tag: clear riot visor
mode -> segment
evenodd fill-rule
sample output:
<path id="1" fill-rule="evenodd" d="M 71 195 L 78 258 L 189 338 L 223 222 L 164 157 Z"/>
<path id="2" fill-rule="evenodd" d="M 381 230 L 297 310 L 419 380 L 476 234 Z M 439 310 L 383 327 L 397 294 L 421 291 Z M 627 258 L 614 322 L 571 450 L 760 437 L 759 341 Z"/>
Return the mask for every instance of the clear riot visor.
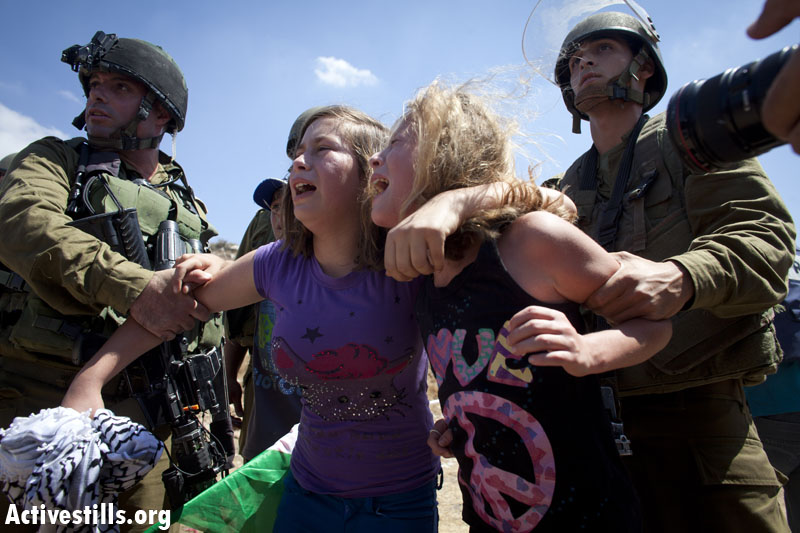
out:
<path id="1" fill-rule="evenodd" d="M 646 10 L 633 0 L 537 0 L 528 18 L 523 32 L 522 45 L 523 56 L 535 73 L 554 85 L 558 85 L 555 79 L 555 67 L 559 56 L 561 45 L 568 34 L 579 22 L 592 15 L 603 12 L 623 12 L 634 16 L 642 22 L 644 27 L 656 43 L 660 40 L 653 23 Z"/>

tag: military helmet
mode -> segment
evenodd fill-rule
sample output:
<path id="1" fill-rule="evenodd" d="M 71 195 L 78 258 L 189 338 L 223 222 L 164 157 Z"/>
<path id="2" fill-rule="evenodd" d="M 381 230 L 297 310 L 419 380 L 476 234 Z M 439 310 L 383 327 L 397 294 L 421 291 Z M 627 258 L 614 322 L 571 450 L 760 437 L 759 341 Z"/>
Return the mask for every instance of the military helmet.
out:
<path id="1" fill-rule="evenodd" d="M 654 63 L 654 75 L 647 81 L 644 92 L 649 97 L 642 107 L 645 112 L 654 107 L 666 92 L 667 78 L 662 56 L 657 44 L 659 38 L 651 21 L 647 29 L 640 20 L 629 14 L 618 12 L 602 12 L 590 16 L 580 22 L 571 30 L 563 41 L 555 67 L 555 79 L 562 91 L 562 95 L 567 108 L 575 116 L 588 120 L 587 116 L 576 108 L 574 102 L 575 95 L 570 86 L 569 60 L 581 43 L 589 39 L 597 39 L 608 36 L 620 38 L 629 43 L 635 43 L 634 54 L 641 45 Z"/>
<path id="2" fill-rule="evenodd" d="M 308 109 L 300 114 L 296 119 L 291 127 L 287 142 L 286 151 L 287 156 L 291 159 L 294 159 L 294 152 L 297 145 L 301 139 L 301 136 L 304 131 L 304 127 L 307 120 L 312 116 L 323 109 L 325 107 L 319 106 Z"/>
<path id="3" fill-rule="evenodd" d="M 5 173 L 8 169 L 15 156 L 17 155 L 17 151 L 13 153 L 9 154 L 4 157 L 0 160 L 0 172 Z"/>
<path id="4" fill-rule="evenodd" d="M 93 71 L 117 72 L 131 77 L 144 84 L 171 115 L 173 122 L 167 126 L 167 133 L 174 133 L 183 129 L 188 105 L 188 91 L 183 74 L 174 60 L 160 47 L 142 40 L 125 38 L 117 38 L 115 34 L 108 34 L 98 31 L 87 46 L 75 45 L 63 51 L 61 60 L 71 65 L 72 69 L 77 71 L 86 96 L 89 95 L 89 78 Z"/>

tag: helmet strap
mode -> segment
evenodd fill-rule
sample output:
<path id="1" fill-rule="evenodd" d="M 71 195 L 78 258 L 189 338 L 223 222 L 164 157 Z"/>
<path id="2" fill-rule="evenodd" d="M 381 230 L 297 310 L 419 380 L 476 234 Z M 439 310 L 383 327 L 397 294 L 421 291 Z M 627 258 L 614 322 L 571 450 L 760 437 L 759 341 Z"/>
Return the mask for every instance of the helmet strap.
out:
<path id="1" fill-rule="evenodd" d="M 607 86 L 608 96 L 611 99 L 621 99 L 624 101 L 631 101 L 644 106 L 648 105 L 650 99 L 648 94 L 635 89 L 631 86 L 633 78 L 638 80 L 638 73 L 642 66 L 644 66 L 650 57 L 643 46 L 638 53 L 632 59 L 627 69 Z"/>
<path id="2" fill-rule="evenodd" d="M 86 124 L 85 119 L 85 108 L 82 112 L 73 119 L 72 124 L 75 127 L 79 130 L 83 130 Z"/>
<path id="3" fill-rule="evenodd" d="M 578 113 L 573 113 L 573 118 L 572 133 L 576 134 L 580 134 L 581 132 L 581 123 L 583 119 L 582 118 Z"/>
<path id="4" fill-rule="evenodd" d="M 611 84 L 608 86 L 590 85 L 579 92 L 574 98 L 574 103 L 575 107 L 580 113 L 585 115 L 597 106 L 608 101 L 611 98 L 608 90 Z"/>

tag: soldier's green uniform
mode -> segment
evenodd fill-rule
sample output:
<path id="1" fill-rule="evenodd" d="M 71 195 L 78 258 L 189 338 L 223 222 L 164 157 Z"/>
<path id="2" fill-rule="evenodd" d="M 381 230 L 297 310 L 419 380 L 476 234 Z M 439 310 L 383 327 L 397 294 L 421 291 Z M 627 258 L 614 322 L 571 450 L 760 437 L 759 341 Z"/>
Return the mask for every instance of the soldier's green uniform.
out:
<path id="1" fill-rule="evenodd" d="M 87 334 L 106 336 L 118 325 L 154 274 L 112 251 L 108 244 L 66 224 L 72 220 L 64 213 L 80 156 L 73 145 L 55 138 L 45 138 L 32 144 L 20 153 L 17 162 L 0 184 L 0 224 L 13 230 L 0 244 L 0 260 L 7 268 L 0 267 L 0 275 L 6 282 L 2 290 L 0 315 L 0 427 L 8 427 L 15 416 L 26 416 L 43 408 L 58 406 L 78 369 L 77 358 L 88 359 L 99 346 L 102 336 L 88 342 L 79 356 L 76 343 Z M 158 465 L 131 493 L 123 495 L 121 503 L 129 502 L 128 509 L 160 509 L 165 501 L 161 473 L 169 466 L 165 453 Z M 141 411 L 136 401 L 130 398 L 124 381 L 117 377 L 103 389 L 106 408 L 144 424 Z M 182 169 L 161 153 L 162 164 L 150 183 L 163 183 Z M 205 207 L 196 201 L 195 225 L 204 242 L 216 233 L 205 221 Z M 184 205 L 187 200 L 179 182 L 162 189 L 171 199 L 160 206 Z M 220 323 L 207 330 L 205 347 L 218 345 L 221 339 Z M 154 235 L 160 220 L 139 214 L 143 232 Z M 121 162 L 118 178 L 128 182 L 141 177 Z M 167 428 L 157 433 L 162 440 L 170 436 Z M 159 210 L 151 204 L 152 216 Z"/>
<path id="2" fill-rule="evenodd" d="M 42 309 L 39 317 L 30 317 L 38 322 L 39 335 L 23 335 L 21 318 L 10 305 L 3 309 L 4 335 L 0 336 L 0 363 L 3 369 L 0 379 L 12 385 L 19 384 L 17 377 L 23 377 L 47 384 L 46 399 L 40 394 L 20 398 L 24 405 L 17 413 L 9 412 L 7 405 L 1 412 L 0 427 L 7 427 L 13 417 L 58 404 L 68 384 L 78 369 L 72 344 L 73 331 L 109 334 L 153 276 L 153 271 L 144 268 L 111 250 L 108 244 L 68 224 L 72 220 L 65 212 L 80 153 L 73 148 L 81 139 L 66 142 L 56 138 L 46 138 L 33 143 L 19 154 L 18 161 L 0 185 L 0 220 L 5 227 L 14 228 L 13 235 L 0 241 L 0 259 L 7 268 L 5 272 L 7 301 L 12 299 L 9 283 L 21 289 L 17 302 L 30 301 L 25 292 L 31 291 L 53 309 Z M 189 202 L 182 184 L 178 181 L 160 190 L 166 195 L 161 202 L 147 202 L 145 214 L 139 207 L 139 219 L 144 235 L 155 235 L 159 223 L 166 218 L 170 209 L 182 209 L 189 225 L 193 222 L 196 237 L 204 241 L 217 233 L 205 220 L 205 207 L 197 200 L 191 206 L 198 213 L 191 217 L 185 205 Z M 142 177 L 120 160 L 118 180 L 130 183 L 133 191 L 145 187 L 146 193 L 160 197 L 162 193 L 132 182 Z M 155 186 L 170 179 L 170 174 L 182 173 L 181 168 L 162 153 L 162 163 L 151 182 Z M 121 394 L 108 388 L 109 399 Z M 96 316 L 102 314 L 104 320 L 99 325 Z"/>
<path id="3" fill-rule="evenodd" d="M 51 137 L 38 140 L 20 152 L 0 185 L 0 226 L 6 228 L 0 247 L 0 427 L 7 427 L 15 416 L 25 416 L 44 408 L 58 406 L 75 374 L 122 321 L 155 273 L 112 250 L 110 244 L 72 225 L 87 215 L 67 214 L 79 165 L 85 167 L 85 188 L 78 202 L 91 213 L 104 214 L 135 207 L 144 242 L 152 251 L 161 221 L 175 220 L 184 243 L 195 238 L 202 248 L 216 232 L 206 220 L 206 207 L 194 197 L 180 166 L 160 151 L 157 171 L 147 181 L 119 157 L 119 150 L 155 149 L 162 138 L 137 139 L 136 126 L 143 115 L 141 111 L 116 137 L 80 139 L 65 141 Z M 91 71 L 118 72 L 144 83 L 149 91 L 140 104 L 148 109 L 157 100 L 171 115 L 168 133 L 183 129 L 186 109 L 186 89 L 182 74 L 171 58 L 159 48 L 147 42 L 97 34 L 90 44 L 78 51 L 89 51 L 73 63 L 88 96 Z M 160 475 L 170 463 L 165 453 L 160 463 L 133 489 L 120 496 L 120 506 L 131 514 L 137 509 L 162 509 L 165 492 Z M 119 376 L 102 389 L 106 408 L 144 423 L 143 413 Z M 220 346 L 222 335 L 221 319 L 217 318 L 186 333 L 189 353 Z M 156 434 L 165 440 L 170 433 L 168 426 Z M 83 114 L 73 124 L 82 129 Z M 66 49 L 61 60 L 71 57 Z"/>
<path id="4" fill-rule="evenodd" d="M 646 121 L 636 141 L 628 186 L 624 194 L 613 250 L 630 252 L 653 261 L 676 261 L 690 274 L 695 296 L 672 320 L 675 333 L 667 347 L 643 364 L 617 371 L 622 420 L 631 443 L 632 456 L 622 458 L 633 477 L 642 501 L 646 531 L 788 531 L 776 500 L 781 483 L 763 451 L 744 398 L 743 385 L 757 383 L 774 370 L 781 357 L 771 322 L 771 307 L 780 302 L 786 290 L 785 277 L 791 263 L 795 229 L 787 209 L 757 161 L 748 159 L 729 171 L 695 176 L 685 167 L 668 139 L 663 114 Z M 558 186 L 576 203 L 579 227 L 598 241 L 601 213 L 612 195 L 630 132 L 618 146 L 597 157 L 593 183 L 582 178 L 591 160 L 587 152 L 569 168 Z M 583 35 L 567 37 L 562 52 L 572 46 L 571 39 L 590 40 L 616 32 L 637 35 L 638 20 L 596 15 Z M 578 117 L 566 80 L 561 79 L 568 107 Z M 662 94 L 667 82 L 664 76 L 658 91 Z M 650 42 L 651 59 L 656 55 Z"/>

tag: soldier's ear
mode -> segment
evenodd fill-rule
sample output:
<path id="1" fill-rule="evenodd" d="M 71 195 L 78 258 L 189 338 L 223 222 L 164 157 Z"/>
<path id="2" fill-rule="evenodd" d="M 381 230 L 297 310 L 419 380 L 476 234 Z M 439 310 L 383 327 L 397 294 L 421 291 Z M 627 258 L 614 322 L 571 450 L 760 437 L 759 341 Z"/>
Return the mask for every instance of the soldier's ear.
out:
<path id="1" fill-rule="evenodd" d="M 156 122 L 159 127 L 165 127 L 169 123 L 172 118 L 168 111 L 166 110 L 160 102 L 155 102 L 151 111 L 151 113 L 155 115 L 156 119 Z"/>
<path id="2" fill-rule="evenodd" d="M 655 72 L 655 66 L 654 62 L 652 58 L 648 58 L 644 64 L 638 69 L 637 76 L 642 80 L 646 80 L 653 76 Z"/>

